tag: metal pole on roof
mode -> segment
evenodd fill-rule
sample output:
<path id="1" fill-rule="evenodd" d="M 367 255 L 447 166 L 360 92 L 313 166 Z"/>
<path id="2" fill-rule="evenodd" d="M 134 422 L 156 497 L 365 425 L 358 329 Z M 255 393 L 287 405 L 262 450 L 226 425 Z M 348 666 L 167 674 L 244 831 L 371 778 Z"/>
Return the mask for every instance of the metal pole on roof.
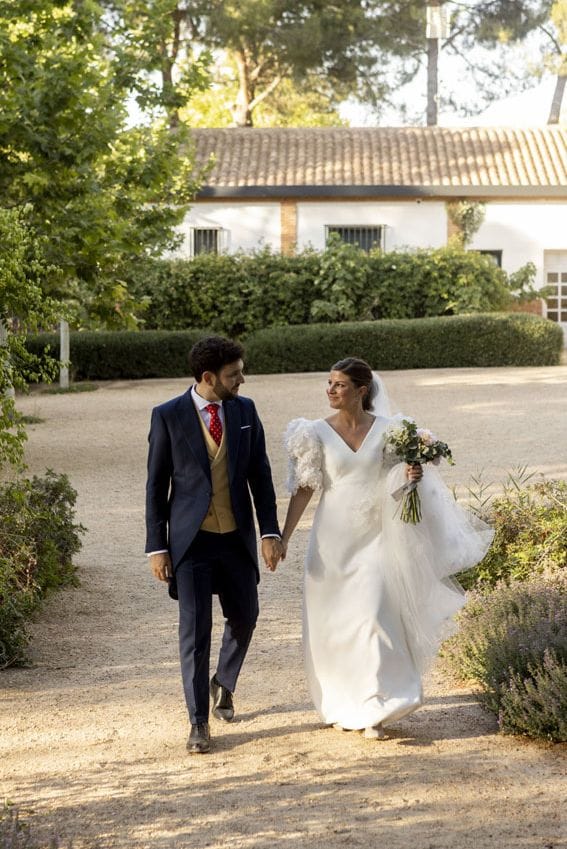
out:
<path id="1" fill-rule="evenodd" d="M 448 37 L 450 30 L 448 13 L 441 0 L 427 0 L 427 13 L 426 28 L 427 50 L 427 126 L 435 126 L 438 122 L 438 72 L 439 46 L 440 39 Z"/>

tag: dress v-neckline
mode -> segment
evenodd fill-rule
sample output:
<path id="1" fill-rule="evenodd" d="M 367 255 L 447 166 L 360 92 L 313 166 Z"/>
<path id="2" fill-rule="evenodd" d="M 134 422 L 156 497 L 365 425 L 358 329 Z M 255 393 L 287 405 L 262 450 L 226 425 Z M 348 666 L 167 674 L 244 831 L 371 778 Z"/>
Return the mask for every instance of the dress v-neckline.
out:
<path id="1" fill-rule="evenodd" d="M 348 449 L 352 454 L 357 454 L 361 451 L 365 444 L 369 436 L 375 425 L 377 418 L 378 417 L 374 416 L 373 421 L 359 446 L 356 450 L 351 447 L 346 441 L 338 432 L 326 419 L 321 419 L 328 427 Z"/>

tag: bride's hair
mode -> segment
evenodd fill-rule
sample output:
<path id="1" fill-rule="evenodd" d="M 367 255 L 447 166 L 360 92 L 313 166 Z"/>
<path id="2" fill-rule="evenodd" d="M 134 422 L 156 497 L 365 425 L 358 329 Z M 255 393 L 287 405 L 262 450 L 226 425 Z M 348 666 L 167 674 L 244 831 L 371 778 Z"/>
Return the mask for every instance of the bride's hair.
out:
<path id="1" fill-rule="evenodd" d="M 364 410 L 371 410 L 374 393 L 376 388 L 373 382 L 373 374 L 370 366 L 364 360 L 354 357 L 347 357 L 337 362 L 331 367 L 331 371 L 339 371 L 347 375 L 356 387 L 366 386 L 367 391 L 362 400 L 362 405 Z"/>

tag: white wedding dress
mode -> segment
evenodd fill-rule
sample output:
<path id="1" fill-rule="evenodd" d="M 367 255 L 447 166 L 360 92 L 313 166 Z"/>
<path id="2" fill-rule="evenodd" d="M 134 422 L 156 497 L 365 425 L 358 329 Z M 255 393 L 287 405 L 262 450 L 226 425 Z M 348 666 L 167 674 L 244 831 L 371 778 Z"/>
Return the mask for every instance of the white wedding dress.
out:
<path id="1" fill-rule="evenodd" d="M 423 517 L 417 526 L 401 522 L 398 502 L 390 495 L 405 482 L 405 464 L 388 465 L 383 453 L 386 428 L 403 417 L 376 417 L 361 447 L 355 453 L 325 420 L 296 419 L 289 424 L 285 440 L 290 461 L 289 490 L 293 493 L 302 486 L 321 491 L 306 555 L 304 595 L 304 651 L 308 683 L 315 706 L 326 724 L 338 724 L 348 729 L 361 729 L 396 720 L 416 709 L 422 702 L 421 673 L 447 632 L 446 625 L 464 603 L 464 592 L 449 576 L 480 561 L 490 545 L 493 531 L 460 508 L 434 468 L 426 466 L 419 487 Z"/>

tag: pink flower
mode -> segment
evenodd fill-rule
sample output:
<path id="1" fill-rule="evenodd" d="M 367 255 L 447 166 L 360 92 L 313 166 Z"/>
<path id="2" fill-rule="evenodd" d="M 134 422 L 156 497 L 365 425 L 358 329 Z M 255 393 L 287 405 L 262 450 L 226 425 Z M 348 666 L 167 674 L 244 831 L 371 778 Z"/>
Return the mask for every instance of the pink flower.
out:
<path id="1" fill-rule="evenodd" d="M 421 428 L 418 428 L 416 432 L 421 442 L 426 445 L 430 445 L 434 444 L 437 440 L 436 436 L 429 430 Z"/>

